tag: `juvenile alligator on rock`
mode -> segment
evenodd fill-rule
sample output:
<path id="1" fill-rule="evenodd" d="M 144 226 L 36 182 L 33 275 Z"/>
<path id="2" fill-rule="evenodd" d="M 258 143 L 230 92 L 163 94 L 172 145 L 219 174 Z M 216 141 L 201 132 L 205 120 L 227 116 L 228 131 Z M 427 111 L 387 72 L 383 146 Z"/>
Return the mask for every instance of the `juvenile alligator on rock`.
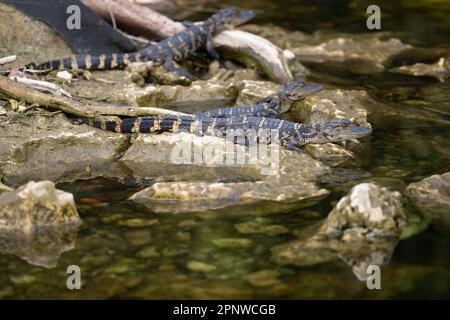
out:
<path id="1" fill-rule="evenodd" d="M 332 120 L 322 124 L 301 124 L 281 119 L 249 116 L 220 118 L 199 118 L 193 115 L 180 116 L 160 115 L 161 116 L 133 117 L 116 120 L 106 120 L 100 119 L 78 118 L 79 122 L 88 124 L 94 127 L 121 133 L 139 133 L 186 132 L 198 135 L 208 135 L 212 136 L 230 138 L 230 129 L 234 129 L 233 138 L 235 143 L 249 142 L 241 138 L 257 138 L 257 142 L 264 143 L 271 143 L 269 135 L 263 137 L 266 141 L 260 141 L 258 134 L 259 129 L 269 129 L 278 131 L 279 143 L 290 150 L 300 151 L 300 147 L 306 144 L 315 143 L 319 144 L 342 141 L 359 138 L 368 135 L 373 131 L 369 128 L 357 126 L 346 119 Z"/>
<path id="2" fill-rule="evenodd" d="M 212 36 L 224 30 L 245 23 L 251 19 L 256 15 L 251 11 L 240 11 L 234 7 L 230 7 L 218 11 L 218 12 L 199 25 L 194 25 L 180 32 L 157 43 L 153 43 L 147 47 L 139 51 L 132 53 L 119 53 L 105 54 L 98 56 L 94 56 L 87 54 L 83 54 L 45 62 L 36 66 L 32 64 L 27 65 L 28 68 L 45 71 L 49 71 L 61 69 L 78 70 L 82 69 L 89 70 L 100 70 L 119 69 L 124 67 L 131 62 L 137 62 L 152 61 L 157 64 L 164 63 L 168 70 L 189 78 L 193 77 L 188 71 L 174 66 L 174 61 L 180 61 L 184 59 L 201 47 L 205 45 L 208 53 L 216 59 L 219 59 L 219 55 L 212 45 Z"/>
<path id="3" fill-rule="evenodd" d="M 195 113 L 195 116 L 203 118 L 206 117 L 212 118 L 210 117 L 218 118 L 236 116 L 234 117 L 243 116 L 272 117 L 279 117 L 283 113 L 289 110 L 293 102 L 297 101 L 322 90 L 324 86 L 320 85 L 307 85 L 302 81 L 294 81 L 287 84 L 277 93 L 259 101 L 259 102 L 253 105 L 245 105 L 233 107 L 219 108 L 208 111 Z"/>

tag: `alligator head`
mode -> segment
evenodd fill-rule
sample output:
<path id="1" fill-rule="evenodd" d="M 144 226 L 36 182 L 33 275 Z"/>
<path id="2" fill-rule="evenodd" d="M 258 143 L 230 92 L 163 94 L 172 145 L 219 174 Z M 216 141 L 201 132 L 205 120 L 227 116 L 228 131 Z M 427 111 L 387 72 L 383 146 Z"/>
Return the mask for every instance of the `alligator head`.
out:
<path id="1" fill-rule="evenodd" d="M 252 11 L 241 11 L 234 7 L 228 7 L 220 10 L 210 18 L 214 23 L 218 31 L 232 28 L 239 25 L 243 24 L 255 17 L 255 13 Z"/>
<path id="2" fill-rule="evenodd" d="M 302 125 L 299 131 L 300 136 L 297 143 L 298 145 L 302 145 L 312 143 L 322 144 L 324 143 L 344 141 L 353 139 L 357 139 L 368 135 L 372 133 L 372 129 L 367 127 L 362 127 L 351 123 L 351 121 L 347 119 L 334 119 L 323 124 L 309 125 Z"/>
<path id="3" fill-rule="evenodd" d="M 277 93 L 261 101 L 274 102 L 278 110 L 282 113 L 287 112 L 295 101 L 303 99 L 308 96 L 317 93 L 323 89 L 323 85 L 308 85 L 303 81 L 298 80 L 298 81 L 289 82 Z"/>

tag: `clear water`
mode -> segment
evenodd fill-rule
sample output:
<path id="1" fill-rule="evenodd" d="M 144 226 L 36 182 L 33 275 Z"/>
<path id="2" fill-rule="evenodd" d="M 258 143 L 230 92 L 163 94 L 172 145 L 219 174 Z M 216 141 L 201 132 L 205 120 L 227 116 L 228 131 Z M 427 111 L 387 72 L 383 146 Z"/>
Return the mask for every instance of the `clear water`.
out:
<path id="1" fill-rule="evenodd" d="M 169 298 L 280 298 L 286 299 L 315 298 L 398 298 L 450 298 L 450 230 L 437 226 L 430 226 L 424 232 L 398 244 L 390 262 L 382 268 L 382 290 L 368 290 L 365 283 L 357 280 L 349 267 L 340 259 L 313 267 L 281 267 L 272 262 L 270 249 L 274 246 L 295 239 L 294 235 L 323 219 L 334 203 L 345 192 L 337 186 L 328 186 L 333 194 L 314 207 L 266 217 L 274 224 L 283 226 L 291 232 L 275 235 L 253 234 L 239 234 L 234 226 L 239 223 L 255 220 L 251 214 L 235 217 L 206 218 L 200 214 L 159 215 L 126 199 L 139 189 L 102 179 L 61 184 L 60 188 L 74 193 L 80 214 L 84 222 L 77 235 L 75 248 L 62 254 L 56 267 L 50 269 L 34 266 L 10 253 L 0 254 L 0 298 L 141 298 L 146 299 Z M 398 87 L 420 88 L 437 82 L 430 79 L 399 78 L 389 75 L 357 78 L 349 75 L 357 88 L 366 87 L 372 95 L 392 108 L 404 108 L 403 116 L 371 119 L 375 128 L 370 145 L 371 151 L 366 165 L 360 169 L 395 189 L 401 190 L 406 184 L 436 173 L 450 172 L 450 143 L 449 117 L 443 101 L 434 103 L 432 111 L 410 106 L 401 99 L 387 99 L 387 93 Z M 326 29 L 330 31 L 365 32 L 365 9 L 370 1 L 281 1 L 245 1 L 245 7 L 253 9 L 259 14 L 255 23 L 263 24 L 270 23 L 294 30 L 312 32 L 318 29 Z M 397 32 L 403 41 L 419 46 L 448 48 L 450 29 L 450 2 L 446 1 L 377 1 L 382 10 L 382 30 Z M 73 264 L 80 265 L 84 289 L 71 291 L 66 288 L 66 267 Z M 235 237 L 253 240 L 251 248 L 228 249 L 215 246 L 212 240 Z M 269 284 L 252 283 L 245 279 L 248 274 L 268 269 L 278 274 Z M 213 6 L 207 9 L 199 7 L 188 17 L 193 20 L 203 18 L 218 8 Z M 189 261 L 201 261 L 214 270 L 194 271 L 186 267 Z M 123 221 L 138 218 L 148 223 L 146 227 L 123 226 Z M 228 0 L 220 3 L 242 6 L 243 2 Z M 411 116 L 427 113 L 428 118 Z"/>

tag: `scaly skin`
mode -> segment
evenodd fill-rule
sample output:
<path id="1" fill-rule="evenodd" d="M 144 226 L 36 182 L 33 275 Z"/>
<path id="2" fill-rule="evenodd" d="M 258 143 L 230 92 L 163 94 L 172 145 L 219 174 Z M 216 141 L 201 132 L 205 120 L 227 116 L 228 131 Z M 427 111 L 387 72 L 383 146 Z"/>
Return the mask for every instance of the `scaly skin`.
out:
<path id="1" fill-rule="evenodd" d="M 185 132 L 201 135 L 208 135 L 220 137 L 229 137 L 233 133 L 238 136 L 246 131 L 248 132 L 253 130 L 254 135 L 257 134 L 259 129 L 265 129 L 278 130 L 279 140 L 280 144 L 291 150 L 300 151 L 300 147 L 306 144 L 313 143 L 323 144 L 323 143 L 343 141 L 362 137 L 371 133 L 372 129 L 352 124 L 349 120 L 345 119 L 332 120 L 322 124 L 301 124 L 290 121 L 273 118 L 247 116 L 239 117 L 217 118 L 198 118 L 194 116 L 186 115 L 188 116 L 161 116 L 135 117 L 125 118 L 118 121 L 114 120 L 106 120 L 82 118 L 76 120 L 104 130 L 108 130 L 120 133 L 155 133 L 170 132 L 174 133 Z M 270 139 L 263 142 L 270 143 Z M 239 144 L 239 139 L 235 138 Z M 228 130 L 236 130 L 233 132 Z"/>
<path id="2" fill-rule="evenodd" d="M 234 117 L 245 116 L 268 117 L 279 117 L 284 112 L 288 111 L 293 103 L 298 100 L 304 99 L 306 97 L 322 90 L 324 86 L 320 85 L 307 85 L 302 81 L 294 81 L 285 85 L 279 92 L 264 99 L 253 105 L 245 105 L 233 107 L 228 107 L 215 109 L 208 111 L 195 113 L 195 116 L 203 118 L 205 117 L 210 118 Z"/>
<path id="3" fill-rule="evenodd" d="M 32 69 L 47 71 L 63 69 L 76 70 L 99 70 L 120 69 L 132 62 L 152 61 L 158 64 L 164 63 L 170 71 L 173 71 L 190 78 L 191 76 L 187 71 L 179 68 L 175 68 L 173 62 L 183 60 L 198 49 L 206 44 L 207 51 L 217 60 L 219 56 L 212 46 L 212 36 L 228 28 L 242 24 L 254 17 L 254 13 L 250 11 L 240 11 L 233 7 L 220 10 L 200 25 L 195 25 L 180 32 L 157 43 L 152 44 L 138 52 L 122 54 L 123 53 L 104 54 L 97 56 L 86 54 L 77 55 L 61 59 L 45 62 L 36 66 L 33 63 L 27 66 Z"/>

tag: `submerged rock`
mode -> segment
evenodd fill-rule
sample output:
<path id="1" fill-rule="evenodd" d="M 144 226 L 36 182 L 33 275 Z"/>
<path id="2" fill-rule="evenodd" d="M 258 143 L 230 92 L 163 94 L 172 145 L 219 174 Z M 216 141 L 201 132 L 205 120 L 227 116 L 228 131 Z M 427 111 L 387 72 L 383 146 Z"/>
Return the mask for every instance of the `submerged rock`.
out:
<path id="1" fill-rule="evenodd" d="M 342 198 L 324 221 L 312 229 L 300 239 L 273 248 L 272 252 L 274 261 L 280 265 L 291 264 L 302 266 L 309 266 L 327 262 L 340 258 L 352 267 L 355 274 L 360 280 L 365 280 L 367 276 L 367 265 L 382 265 L 388 263 L 394 249 L 398 242 L 401 232 L 405 228 L 408 221 L 408 217 L 404 209 L 398 192 L 391 192 L 372 183 L 363 183 L 354 187 L 347 196 Z"/>
<path id="2" fill-rule="evenodd" d="M 76 225 L 81 223 L 74 201 L 72 194 L 56 189 L 54 183 L 50 181 L 46 181 L 36 182 L 32 181 L 15 190 L 0 194 L 0 230 L 21 230 L 25 232 L 30 231 L 34 228 L 45 226 L 58 226 L 71 224 Z"/>
<path id="3" fill-rule="evenodd" d="M 434 224 L 450 227 L 450 171 L 441 175 L 434 175 L 426 178 L 418 182 L 408 185 L 404 192 L 411 202 Z"/>
<path id="4" fill-rule="evenodd" d="M 407 65 L 394 68 L 390 69 L 390 72 L 410 75 L 417 76 L 425 76 L 434 77 L 438 79 L 439 81 L 443 82 L 449 77 L 450 71 L 450 65 L 449 58 L 440 58 L 439 61 L 433 64 L 418 63 L 411 65 Z"/>

